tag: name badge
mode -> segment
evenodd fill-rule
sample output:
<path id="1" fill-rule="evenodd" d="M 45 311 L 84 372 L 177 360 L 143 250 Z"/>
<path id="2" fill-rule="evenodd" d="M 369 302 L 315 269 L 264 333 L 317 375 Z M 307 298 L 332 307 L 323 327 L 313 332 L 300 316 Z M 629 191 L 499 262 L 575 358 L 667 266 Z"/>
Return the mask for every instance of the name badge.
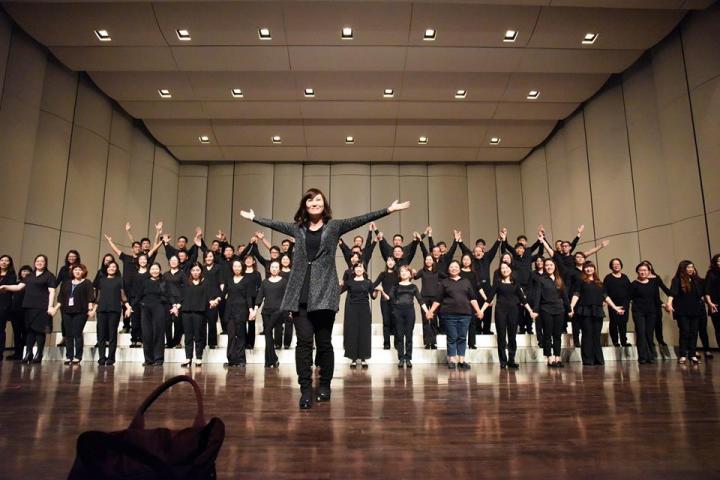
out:
<path id="1" fill-rule="evenodd" d="M 70 297 L 68 302 L 68 306 L 72 307 L 73 305 L 74 307 L 74 297 Z"/>

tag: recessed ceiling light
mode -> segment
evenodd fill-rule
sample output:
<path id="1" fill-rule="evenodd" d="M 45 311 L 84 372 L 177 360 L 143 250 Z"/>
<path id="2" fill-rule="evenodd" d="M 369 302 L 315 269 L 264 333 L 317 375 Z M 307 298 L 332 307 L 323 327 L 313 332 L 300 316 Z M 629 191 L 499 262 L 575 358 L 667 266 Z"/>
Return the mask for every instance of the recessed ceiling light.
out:
<path id="1" fill-rule="evenodd" d="M 209 136 L 205 135 L 202 135 L 198 137 L 199 141 L 203 144 L 207 144 L 210 143 L 210 139 Z"/>
<path id="2" fill-rule="evenodd" d="M 304 93 L 305 97 L 314 97 L 315 95 L 314 89 L 312 88 L 305 88 Z"/>
<path id="3" fill-rule="evenodd" d="M 420 136 L 418 139 L 418 144 L 424 145 L 428 143 L 428 137 L 424 136 Z"/>
<path id="4" fill-rule="evenodd" d="M 354 144 L 354 137 L 352 136 L 346 136 L 345 143 L 348 144 Z"/>
<path id="5" fill-rule="evenodd" d="M 383 96 L 386 98 L 390 98 L 394 97 L 394 90 L 389 88 L 385 89 L 384 88 Z"/>
<path id="6" fill-rule="evenodd" d="M 243 97 L 243 93 L 241 89 L 237 88 L 233 88 L 232 90 L 231 88 L 231 95 L 235 98 L 241 98 Z"/>
<path id="7" fill-rule="evenodd" d="M 158 92 L 161 98 L 173 98 L 169 89 L 159 89 Z"/>
<path id="8" fill-rule="evenodd" d="M 530 90 L 528 93 L 526 98 L 531 100 L 538 99 L 540 94 L 541 93 L 537 90 Z"/>
<path id="9" fill-rule="evenodd" d="M 112 40 L 108 31 L 104 29 L 99 29 L 94 31 L 95 34 L 99 40 L 103 42 L 108 42 Z"/>
<path id="10" fill-rule="evenodd" d="M 191 38 L 189 30 L 185 29 L 177 29 L 176 32 L 178 39 L 182 41 L 189 41 L 192 39 Z"/>
<path id="11" fill-rule="evenodd" d="M 582 44 L 593 44 L 596 40 L 598 38 L 599 34 L 590 32 L 585 34 L 583 40 L 582 39 Z"/>
<path id="12" fill-rule="evenodd" d="M 497 145 L 501 142 L 501 138 L 499 137 L 492 137 L 490 140 L 490 144 L 493 145 Z"/>
<path id="13" fill-rule="evenodd" d="M 260 39 L 263 40 L 271 40 L 271 33 L 269 28 L 265 27 L 262 27 L 258 29 L 258 34 Z"/>
<path id="14" fill-rule="evenodd" d="M 503 41 L 506 42 L 515 42 L 517 38 L 518 34 L 518 31 L 514 30 L 506 30 Z"/>
<path id="15" fill-rule="evenodd" d="M 352 39 L 353 37 L 353 30 L 350 26 L 346 26 L 342 28 L 341 34 L 341 38 L 344 39 Z"/>
<path id="16" fill-rule="evenodd" d="M 462 99 L 466 98 L 467 92 L 467 91 L 463 89 L 460 89 L 456 91 L 455 96 L 456 99 Z"/>
<path id="17" fill-rule="evenodd" d="M 436 30 L 432 28 L 426 28 L 424 34 L 423 40 L 428 41 L 434 41 L 436 38 Z"/>
<path id="18" fill-rule="evenodd" d="M 280 144 L 282 141 L 281 137 L 278 135 L 276 135 L 272 137 L 272 143 L 276 144 Z"/>

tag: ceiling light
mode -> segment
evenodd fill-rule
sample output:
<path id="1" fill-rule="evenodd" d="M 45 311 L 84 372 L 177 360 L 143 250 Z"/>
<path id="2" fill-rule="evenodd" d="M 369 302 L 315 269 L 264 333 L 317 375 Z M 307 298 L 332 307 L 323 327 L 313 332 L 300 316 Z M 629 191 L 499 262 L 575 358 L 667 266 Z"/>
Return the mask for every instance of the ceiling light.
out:
<path id="1" fill-rule="evenodd" d="M 383 96 L 386 98 L 390 98 L 394 97 L 394 90 L 389 88 L 385 89 L 384 88 Z"/>
<path id="2" fill-rule="evenodd" d="M 423 40 L 428 41 L 434 41 L 436 38 L 436 30 L 432 28 L 426 28 L 424 34 Z"/>
<path id="3" fill-rule="evenodd" d="M 108 31 L 104 29 L 99 29 L 94 31 L 95 34 L 99 40 L 103 42 L 108 42 L 112 40 Z"/>
<path id="4" fill-rule="evenodd" d="M 199 141 L 203 144 L 207 144 L 210 143 L 210 139 L 209 136 L 205 135 L 202 135 L 198 137 Z"/>
<path id="5" fill-rule="evenodd" d="M 467 92 L 467 91 L 463 89 L 460 89 L 456 91 L 455 96 L 456 99 L 462 99 L 466 98 Z"/>
<path id="6" fill-rule="evenodd" d="M 354 144 L 354 137 L 352 136 L 346 136 L 345 143 L 348 144 Z"/>
<path id="7" fill-rule="evenodd" d="M 492 137 L 490 140 L 490 144 L 493 145 L 497 145 L 501 142 L 501 138 L 499 137 Z"/>
<path id="8" fill-rule="evenodd" d="M 169 89 L 159 89 L 158 92 L 161 98 L 173 98 Z"/>
<path id="9" fill-rule="evenodd" d="M 418 139 L 418 144 L 423 145 L 424 145 L 428 143 L 428 137 L 424 136 L 420 136 Z"/>
<path id="10" fill-rule="evenodd" d="M 272 143 L 276 144 L 280 144 L 282 141 L 281 137 L 278 135 L 276 135 L 272 137 Z"/>
<path id="11" fill-rule="evenodd" d="M 186 29 L 177 29 L 176 32 L 178 39 L 182 41 L 190 41 L 191 39 L 190 32 Z"/>
<path id="12" fill-rule="evenodd" d="M 314 89 L 312 88 L 305 88 L 304 93 L 305 97 L 314 97 L 315 95 Z"/>
<path id="13" fill-rule="evenodd" d="M 531 100 L 538 99 L 540 94 L 541 93 L 537 90 L 530 90 L 528 93 L 526 98 Z"/>
<path id="14" fill-rule="evenodd" d="M 231 88 L 231 93 L 234 98 L 243 98 L 243 93 L 241 89 L 237 88 L 233 88 L 232 90 Z"/>
<path id="15" fill-rule="evenodd" d="M 352 39 L 353 37 L 353 31 L 351 27 L 347 26 L 346 26 L 342 28 L 341 34 L 341 38 L 344 39 Z"/>
<path id="16" fill-rule="evenodd" d="M 258 31 L 259 38 L 262 40 L 271 40 L 271 36 L 270 29 L 266 27 L 260 27 Z"/>
<path id="17" fill-rule="evenodd" d="M 506 42 L 515 42 L 517 38 L 518 34 L 518 31 L 514 30 L 506 30 L 503 41 Z"/>
<path id="18" fill-rule="evenodd" d="M 598 38 L 599 34 L 590 32 L 585 34 L 583 40 L 582 39 L 582 44 L 593 44 L 596 40 Z"/>

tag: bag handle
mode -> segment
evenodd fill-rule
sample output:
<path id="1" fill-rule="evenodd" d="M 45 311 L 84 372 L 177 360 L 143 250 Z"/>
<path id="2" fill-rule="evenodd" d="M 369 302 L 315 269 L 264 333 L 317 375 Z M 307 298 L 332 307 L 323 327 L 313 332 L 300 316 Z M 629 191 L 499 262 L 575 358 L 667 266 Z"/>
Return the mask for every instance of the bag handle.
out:
<path id="1" fill-rule="evenodd" d="M 135 415 L 129 427 L 131 429 L 145 429 L 144 414 L 153 403 L 167 390 L 174 385 L 183 382 L 187 382 L 191 384 L 195 392 L 197 407 L 197 411 L 193 425 L 193 427 L 200 428 L 205 425 L 204 408 L 203 400 L 201 391 L 197 382 L 187 375 L 178 375 L 166 381 L 155 389 L 144 401 L 137 410 Z"/>

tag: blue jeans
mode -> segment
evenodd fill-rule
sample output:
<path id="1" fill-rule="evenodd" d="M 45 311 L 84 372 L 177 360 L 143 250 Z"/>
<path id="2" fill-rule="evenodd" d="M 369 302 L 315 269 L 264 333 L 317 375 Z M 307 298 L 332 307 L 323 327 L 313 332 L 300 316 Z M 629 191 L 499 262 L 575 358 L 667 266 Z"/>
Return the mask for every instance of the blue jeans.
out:
<path id="1" fill-rule="evenodd" d="M 445 320 L 447 332 L 447 353 L 448 357 L 459 356 L 464 356 L 466 348 L 466 338 L 471 317 L 468 315 L 444 315 L 442 320 Z"/>

